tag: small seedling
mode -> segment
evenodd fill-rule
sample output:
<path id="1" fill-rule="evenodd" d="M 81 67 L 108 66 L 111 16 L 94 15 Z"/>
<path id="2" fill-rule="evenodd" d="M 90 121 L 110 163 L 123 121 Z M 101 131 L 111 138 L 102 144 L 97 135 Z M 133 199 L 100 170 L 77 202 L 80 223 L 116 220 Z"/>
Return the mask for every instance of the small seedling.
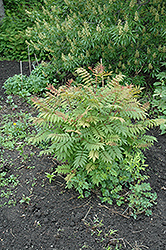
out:
<path id="1" fill-rule="evenodd" d="M 55 172 L 51 173 L 53 174 L 47 173 L 45 173 L 47 178 L 49 179 L 49 183 L 50 183 L 55 179 L 53 179 L 55 176 Z"/>
<path id="2" fill-rule="evenodd" d="M 25 203 L 29 205 L 31 198 L 27 196 L 26 197 L 23 193 L 23 196 L 21 200 L 20 201 L 21 204 Z"/>
<path id="3" fill-rule="evenodd" d="M 27 166 L 27 169 L 35 169 L 35 166 Z"/>

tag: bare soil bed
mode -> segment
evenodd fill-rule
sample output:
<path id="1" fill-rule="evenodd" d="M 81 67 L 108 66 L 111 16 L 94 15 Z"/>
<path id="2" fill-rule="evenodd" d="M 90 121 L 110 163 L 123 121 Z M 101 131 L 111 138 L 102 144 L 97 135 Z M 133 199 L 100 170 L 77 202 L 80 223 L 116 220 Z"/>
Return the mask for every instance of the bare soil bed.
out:
<path id="1" fill-rule="evenodd" d="M 146 162 L 149 166 L 147 169 L 152 190 L 157 193 L 157 205 L 154 206 L 152 216 L 148 217 L 141 213 L 136 219 L 129 216 L 128 211 L 124 211 L 127 207 L 120 208 L 115 205 L 102 204 L 94 192 L 93 197 L 82 199 L 78 199 L 79 194 L 73 190 L 66 189 L 64 180 L 58 175 L 53 182 L 49 183 L 44 172 L 51 172 L 51 169 L 55 167 L 57 163 L 50 157 L 46 156 L 38 157 L 39 150 L 30 146 L 26 146 L 25 151 L 28 156 L 23 162 L 23 157 L 15 150 L 10 151 L 0 146 L 0 157 L 7 160 L 4 166 L 4 170 L 7 171 L 7 175 L 13 174 L 18 176 L 19 183 L 12 191 L 17 204 L 11 207 L 3 206 L 0 209 L 0 249 L 5 250 L 43 249 L 44 250 L 76 250 L 87 249 L 91 250 L 116 249 L 133 249 L 137 250 L 141 249 L 158 250 L 166 250 L 166 135 L 160 135 L 158 128 L 149 132 L 159 139 L 157 143 L 144 153 L 147 158 Z M 18 106 L 16 110 L 12 110 L 10 105 L 6 103 L 6 95 L 2 87 L 5 80 L 10 76 L 20 73 L 19 68 L 19 63 L 14 61 L 2 61 L 0 64 L 0 119 L 2 119 L 4 114 L 13 114 L 13 112 L 34 112 L 33 108 L 22 99 L 13 95 L 13 100 Z M 28 63 L 23 62 L 23 74 L 29 74 Z M 23 195 L 30 198 L 29 204 L 23 203 L 19 203 Z M 31 152 L 36 153 L 31 156 Z"/>

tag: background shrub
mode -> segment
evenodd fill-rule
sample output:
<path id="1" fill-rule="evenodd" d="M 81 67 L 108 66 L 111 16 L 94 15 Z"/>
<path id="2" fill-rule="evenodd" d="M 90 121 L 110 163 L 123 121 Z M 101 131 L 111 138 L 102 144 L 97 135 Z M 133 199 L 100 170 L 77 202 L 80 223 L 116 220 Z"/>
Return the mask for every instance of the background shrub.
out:
<path id="1" fill-rule="evenodd" d="M 13 59 L 20 60 L 27 60 L 28 58 L 28 51 L 27 46 L 25 42 L 26 39 L 25 32 L 26 27 L 30 25 L 30 24 L 29 20 L 25 19 L 20 20 L 20 17 L 16 16 L 13 12 L 12 16 L 10 13 L 6 12 L 7 16 L 3 19 L 3 23 L 0 27 L 0 56 L 6 59 L 11 60 L 15 60 Z"/>
<path id="2" fill-rule="evenodd" d="M 126 1 L 102 0 L 91 1 L 87 0 L 83 1 L 71 0 L 57 1 L 47 0 L 41 11 L 33 11 L 28 13 L 31 18 L 36 24 L 32 28 L 28 28 L 26 33 L 29 39 L 27 43 L 32 45 L 39 53 L 48 55 L 50 59 L 54 62 L 54 68 L 61 71 L 73 71 L 75 67 L 86 65 L 92 65 L 101 59 L 107 67 L 119 72 L 120 71 L 129 76 L 146 75 L 146 81 L 150 76 L 154 77 L 160 70 L 160 62 L 163 61 L 166 52 L 165 39 L 166 34 L 165 29 L 165 16 L 164 1 L 161 0 L 147 1 L 148 2 L 131 0 Z"/>
<path id="3" fill-rule="evenodd" d="M 32 8 L 33 6 L 37 6 L 44 3 L 44 1 L 42 0 L 3 0 L 5 11 L 10 10 L 12 12 L 17 12 L 21 10 L 23 10 L 20 12 L 25 13 L 23 9 L 23 8 L 27 7 L 28 8 Z"/>
<path id="4" fill-rule="evenodd" d="M 158 74 L 156 76 L 159 81 L 154 83 L 154 88 L 155 88 L 152 101 L 152 109 L 156 116 L 160 117 L 161 118 L 166 118 L 166 72 L 164 71 L 165 72 L 161 72 Z M 164 123 L 160 125 L 161 133 L 162 134 L 166 133 L 166 122 L 164 125 Z M 163 66 L 166 66 L 166 63 L 162 63 Z"/>
<path id="5" fill-rule="evenodd" d="M 25 30 L 28 26 L 31 27 L 33 23 L 33 22 L 25 12 L 25 9 L 31 9 L 36 8 L 40 9 L 41 3 L 43 2 L 42 0 L 38 1 L 34 1 L 30 0 L 31 1 L 23 0 L 4 0 L 5 15 L 6 15 L 2 22 L 0 26 L 0 56 L 3 60 L 3 58 L 10 60 L 27 60 L 28 58 L 28 52 L 27 45 L 25 42 L 26 39 Z"/>

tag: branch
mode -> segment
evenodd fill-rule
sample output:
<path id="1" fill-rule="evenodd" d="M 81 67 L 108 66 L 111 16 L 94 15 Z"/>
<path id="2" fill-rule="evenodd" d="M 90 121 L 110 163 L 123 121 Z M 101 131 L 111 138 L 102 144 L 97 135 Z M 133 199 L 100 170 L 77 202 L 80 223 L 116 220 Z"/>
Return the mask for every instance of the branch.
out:
<path id="1" fill-rule="evenodd" d="M 138 5 L 139 3 L 139 8 L 138 6 L 137 10 L 142 6 L 147 4 L 151 1 L 149 0 L 146 2 L 141 4 L 141 0 L 137 0 Z"/>

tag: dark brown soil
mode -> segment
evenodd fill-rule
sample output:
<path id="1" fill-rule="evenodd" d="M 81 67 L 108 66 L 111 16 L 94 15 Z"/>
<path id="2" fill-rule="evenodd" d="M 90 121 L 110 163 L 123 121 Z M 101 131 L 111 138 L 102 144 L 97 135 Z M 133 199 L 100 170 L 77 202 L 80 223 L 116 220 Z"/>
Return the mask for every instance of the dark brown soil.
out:
<path id="1" fill-rule="evenodd" d="M 17 150 L 10 151 L 4 150 L 0 144 L 1 155 L 3 152 L 3 157 L 8 160 L 8 174 L 18 175 L 19 184 L 13 191 L 16 201 L 16 205 L 11 207 L 3 206 L 0 210 L 0 249 L 5 250 L 43 249 L 46 250 L 72 250 L 91 249 L 95 250 L 110 249 L 133 249 L 166 250 L 166 142 L 166 135 L 159 135 L 159 131 L 155 130 L 149 132 L 157 137 L 158 141 L 155 145 L 145 152 L 147 158 L 149 181 L 153 191 L 158 192 L 157 205 L 153 207 L 153 212 L 152 216 L 148 217 L 143 214 L 139 215 L 136 220 L 130 217 L 124 209 L 106 204 L 101 204 L 99 199 L 95 195 L 90 198 L 82 199 L 78 199 L 78 193 L 73 190 L 66 189 L 63 178 L 57 176 L 51 185 L 46 177 L 45 172 L 51 172 L 51 168 L 55 167 L 56 162 L 50 157 L 38 157 L 38 150 L 29 146 L 24 149 L 30 155 L 31 150 L 36 153 L 24 161 Z M 17 97 L 13 97 L 15 103 L 19 106 L 14 112 L 6 102 L 6 96 L 2 87 L 5 80 L 9 77 L 19 73 L 19 63 L 4 61 L 0 63 L 0 96 L 4 98 L 0 100 L 2 108 L 0 111 L 0 119 L 2 119 L 2 115 L 8 113 L 22 111 L 30 111 L 31 107 L 23 100 Z M 19 204 L 23 194 L 30 197 L 30 204 Z M 29 74 L 28 63 L 23 63 L 23 74 Z M 35 176 L 36 185 L 31 186 Z M 118 230 L 114 234 L 108 233 L 112 230 Z M 115 248 L 117 243 L 120 248 Z M 33 165 L 35 169 L 30 169 Z"/>

